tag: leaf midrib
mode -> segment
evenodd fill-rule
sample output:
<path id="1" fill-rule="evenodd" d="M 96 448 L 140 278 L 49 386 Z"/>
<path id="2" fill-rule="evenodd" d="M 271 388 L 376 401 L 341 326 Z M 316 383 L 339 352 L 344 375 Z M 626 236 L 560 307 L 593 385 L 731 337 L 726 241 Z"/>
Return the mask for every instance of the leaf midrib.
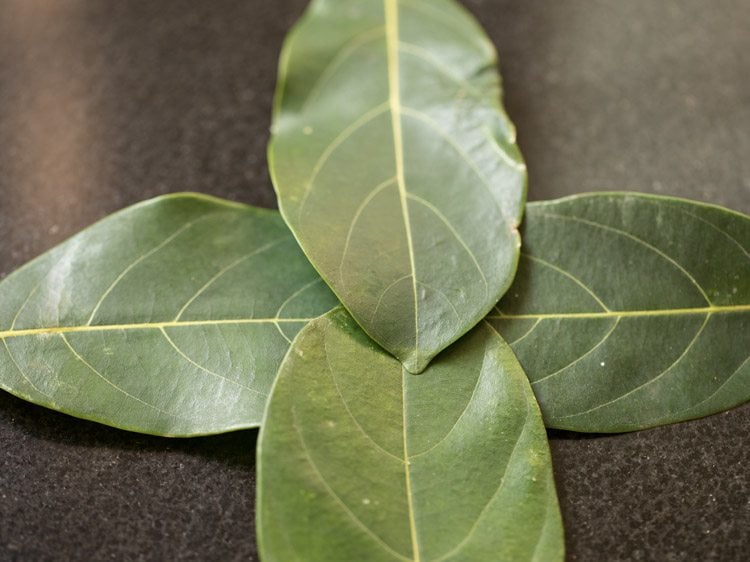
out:
<path id="1" fill-rule="evenodd" d="M 414 328 L 415 336 L 414 349 L 415 357 L 414 363 L 416 367 L 420 368 L 419 353 L 419 313 L 416 269 L 406 186 L 405 181 L 403 155 L 403 136 L 401 126 L 401 116 L 399 50 L 399 33 L 398 4 L 397 0 L 384 0 L 384 11 L 386 36 L 387 65 L 389 89 L 389 103 L 391 110 L 391 118 L 393 134 L 396 175 L 400 204 L 405 228 L 411 273 L 414 305 Z"/>
<path id="2" fill-rule="evenodd" d="M 0 331 L 0 341 L 9 338 L 43 335 L 65 334 L 69 333 L 155 329 L 225 325 L 262 324 L 307 323 L 315 319 L 314 317 L 301 317 L 299 318 L 251 318 L 208 320 L 151 322 L 120 324 L 82 325 L 20 329 Z M 611 318 L 652 316 L 691 315 L 750 312 L 750 304 L 746 305 L 725 306 L 697 308 L 593 312 L 571 313 L 507 314 L 488 315 L 485 319 L 492 320 L 555 319 L 575 318 L 580 319 Z"/>
<path id="3" fill-rule="evenodd" d="M 219 325 L 268 324 L 293 323 L 308 323 L 315 318 L 252 318 L 209 320 L 148 322 L 146 323 L 113 324 L 93 325 L 82 325 L 39 328 L 19 329 L 0 331 L 0 340 L 17 337 L 63 334 L 82 332 L 92 332 L 152 329 L 157 330 L 168 328 L 212 326 Z"/>
<path id="4" fill-rule="evenodd" d="M 541 313 L 519 314 L 503 314 L 489 315 L 485 318 L 492 320 L 557 319 L 584 319 L 638 317 L 715 314 L 745 312 L 750 312 L 750 304 L 742 304 L 744 305 L 715 306 L 696 308 L 666 309 L 638 310 L 629 310 L 619 311 L 615 310 L 591 312 L 569 313 Z"/>
<path id="5" fill-rule="evenodd" d="M 404 170 L 403 134 L 401 127 L 401 115 L 399 53 L 399 33 L 398 4 L 397 0 L 384 0 L 389 97 L 394 144 L 396 175 L 400 204 L 405 228 L 410 264 L 414 305 L 414 366 L 421 368 L 419 357 L 419 313 L 416 269 Z M 402 366 L 401 373 L 402 395 L 402 408 L 404 471 L 412 552 L 414 562 L 420 562 L 420 553 L 411 487 L 411 473 L 408 449 L 406 410 L 406 371 Z"/>
<path id="6" fill-rule="evenodd" d="M 420 562 L 420 551 L 415 516 L 414 504 L 411 480 L 410 455 L 409 456 L 407 429 L 407 398 L 406 377 L 409 375 L 402 365 L 401 372 L 402 406 L 402 427 L 404 466 L 405 491 L 407 498 L 407 504 L 410 534 L 414 562 Z"/>

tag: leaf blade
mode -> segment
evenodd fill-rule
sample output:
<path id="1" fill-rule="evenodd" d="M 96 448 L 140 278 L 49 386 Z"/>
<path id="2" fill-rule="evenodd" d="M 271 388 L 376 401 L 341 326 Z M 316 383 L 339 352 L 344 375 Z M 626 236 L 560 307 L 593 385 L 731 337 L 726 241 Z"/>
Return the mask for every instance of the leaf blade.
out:
<path id="1" fill-rule="evenodd" d="M 331 308 L 336 301 L 300 253 L 277 214 L 194 194 L 161 197 L 129 208 L 99 222 L 21 268 L 3 281 L 0 308 L 0 386 L 16 396 L 66 413 L 134 431 L 164 435 L 198 435 L 258 425 L 277 368 L 294 334 L 311 318 Z"/>
<path id="2" fill-rule="evenodd" d="M 489 326 L 482 324 L 436 360 L 422 376 L 414 376 L 367 338 L 348 315 L 339 309 L 309 324 L 294 342 L 275 385 L 259 438 L 258 535 L 263 560 L 341 560 L 364 559 L 401 560 L 476 560 L 563 559 L 562 530 L 544 429 L 531 389 L 509 349 Z"/>
<path id="3" fill-rule="evenodd" d="M 452 2 L 429 3 L 391 0 L 370 0 L 354 4 L 317 0 L 290 35 L 282 54 L 269 161 L 282 213 L 311 262 L 367 333 L 401 360 L 410 371 L 420 372 L 432 357 L 476 324 L 491 308 L 510 283 L 517 263 L 519 242 L 517 231 L 525 195 L 525 169 L 515 144 L 515 131 L 499 105 L 500 89 L 493 48 L 472 18 Z M 475 227 L 484 223 L 498 226 L 492 230 Z"/>
<path id="4" fill-rule="evenodd" d="M 549 427 L 592 432 L 630 431 L 717 413 L 750 400 L 747 351 L 750 347 L 750 262 L 747 251 L 750 241 L 750 224 L 746 216 L 720 208 L 677 199 L 624 193 L 602 193 L 532 204 L 528 208 L 524 250 L 517 280 L 499 306 L 503 313 L 490 315 L 491 322 L 510 342 L 530 378 Z M 538 353 L 545 342 L 555 342 L 554 353 Z"/>

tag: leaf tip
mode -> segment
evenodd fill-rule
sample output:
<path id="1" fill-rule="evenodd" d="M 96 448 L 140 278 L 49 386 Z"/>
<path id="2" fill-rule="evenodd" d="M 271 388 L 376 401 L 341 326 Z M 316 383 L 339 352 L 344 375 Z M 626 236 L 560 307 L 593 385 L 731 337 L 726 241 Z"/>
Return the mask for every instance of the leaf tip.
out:
<path id="1" fill-rule="evenodd" d="M 406 371 L 411 374 L 416 375 L 423 373 L 429 364 L 431 357 L 426 357 L 413 349 L 406 357 L 400 358 L 403 366 Z"/>

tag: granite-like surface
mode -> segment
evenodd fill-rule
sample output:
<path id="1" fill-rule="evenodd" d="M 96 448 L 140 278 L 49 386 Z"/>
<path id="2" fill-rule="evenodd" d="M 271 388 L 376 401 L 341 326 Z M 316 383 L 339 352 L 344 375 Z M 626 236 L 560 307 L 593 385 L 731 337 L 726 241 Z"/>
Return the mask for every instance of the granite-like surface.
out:
<path id="1" fill-rule="evenodd" d="M 5 0 L 0 6 L 0 276 L 5 274 L 99 218 L 136 201 L 170 191 L 195 190 L 263 206 L 275 206 L 264 159 L 278 51 L 285 32 L 304 7 L 303 0 L 182 2 Z M 750 212 L 750 44 L 747 0 L 540 0 L 514 1 L 466 0 L 500 50 L 508 109 L 517 126 L 530 173 L 530 199 L 545 199 L 589 190 L 624 189 L 691 197 Z M 126 433 L 50 412 L 0 392 L 0 560 L 256 560 L 253 525 L 255 431 L 191 440 L 168 440 Z M 564 515 L 570 560 L 742 561 L 750 554 L 750 405 L 703 420 L 621 436 L 587 436 L 550 432 L 556 475 Z"/>

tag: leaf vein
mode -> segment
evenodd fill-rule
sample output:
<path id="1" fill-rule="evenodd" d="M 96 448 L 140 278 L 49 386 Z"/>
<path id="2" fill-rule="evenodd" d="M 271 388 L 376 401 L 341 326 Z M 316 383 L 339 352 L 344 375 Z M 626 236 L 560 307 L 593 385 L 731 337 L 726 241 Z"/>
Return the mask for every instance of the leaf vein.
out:
<path id="1" fill-rule="evenodd" d="M 379 116 L 387 112 L 391 105 L 386 101 L 369 110 L 346 127 L 328 144 L 321 154 L 314 166 L 302 197 L 299 208 L 299 216 L 301 216 L 308 197 L 318 176 L 334 152 L 347 140 L 360 129 Z"/>
<path id="2" fill-rule="evenodd" d="M 415 0 L 400 0 L 400 4 L 406 8 L 410 8 L 415 11 L 432 18 L 439 20 L 447 27 L 451 28 L 455 31 L 460 32 L 460 35 L 467 41 L 474 44 L 479 48 L 486 52 L 492 52 L 494 49 L 488 41 L 481 41 L 481 34 L 478 38 L 476 34 L 466 34 L 466 28 L 457 21 L 453 15 L 445 13 L 432 3 Z M 480 39 L 479 43 L 476 39 Z"/>
<path id="3" fill-rule="evenodd" d="M 497 198 L 487 178 L 474 161 L 463 149 L 456 140 L 442 129 L 434 119 L 422 111 L 410 107 L 404 106 L 401 110 L 401 114 L 409 116 L 422 122 L 432 129 L 445 140 L 471 169 L 475 174 L 485 188 L 496 205 L 501 217 L 505 217 L 501 203 Z"/>
<path id="4" fill-rule="evenodd" d="M 282 337 L 284 339 L 291 345 L 292 344 L 292 340 L 285 334 L 280 325 L 278 322 L 274 322 L 275 327 L 279 333 Z"/>
<path id="5" fill-rule="evenodd" d="M 342 46 L 319 75 L 301 106 L 301 112 L 305 112 L 309 106 L 318 96 L 323 87 L 335 74 L 339 67 L 351 57 L 362 47 L 384 35 L 385 31 L 385 27 L 381 25 L 358 33 Z"/>
<path id="6" fill-rule="evenodd" d="M 94 307 L 87 321 L 87 325 L 91 325 L 99 309 L 105 300 L 115 288 L 127 275 L 130 271 L 140 263 L 158 251 L 169 243 L 182 233 L 200 221 L 212 215 L 206 215 L 198 219 L 191 221 L 183 225 L 175 231 L 160 243 L 145 253 L 141 255 L 134 260 L 125 268 L 121 272 L 104 292 Z"/>
<path id="7" fill-rule="evenodd" d="M 21 367 L 15 358 L 8 345 L 4 338 L 2 338 L 3 344 L 9 357 L 16 368 L 26 382 L 40 394 L 45 397 L 54 402 L 52 397 L 39 389 L 32 381 Z"/>
<path id="8" fill-rule="evenodd" d="M 160 328 L 160 331 L 172 348 L 186 361 L 200 370 L 208 374 L 218 378 L 224 381 L 261 396 L 267 396 L 267 394 L 230 379 L 209 369 L 195 361 L 191 358 L 173 341 L 164 328 Z"/>
<path id="9" fill-rule="evenodd" d="M 556 371 L 545 376 L 535 381 L 531 382 L 532 387 L 552 377 L 554 377 L 578 363 L 593 353 L 597 349 L 607 341 L 609 337 L 614 331 L 619 324 L 621 317 L 617 317 L 610 328 L 598 342 L 590 349 L 585 353 Z"/>
<path id="10" fill-rule="evenodd" d="M 485 296 L 489 296 L 489 288 L 486 276 L 475 254 L 463 239 L 450 222 L 437 207 L 427 200 L 410 192 L 407 196 L 421 204 L 427 208 L 447 227 L 458 242 L 469 255 L 472 261 L 480 275 L 484 285 L 485 292 Z"/>
<path id="11" fill-rule="evenodd" d="M 76 359 L 82 363 L 92 372 L 98 377 L 118 391 L 129 398 L 144 405 L 161 413 L 175 417 L 175 414 L 162 409 L 141 399 L 125 390 L 113 382 L 102 374 L 96 369 L 83 357 L 79 353 L 70 343 L 64 334 L 60 333 L 60 336 L 65 344 L 69 349 Z"/>
<path id="12" fill-rule="evenodd" d="M 728 378 L 718 386 L 715 391 L 710 394 L 709 396 L 685 409 L 677 413 L 678 415 L 688 411 L 693 410 L 699 407 L 705 403 L 709 401 L 721 391 L 741 370 L 747 363 L 750 359 L 748 356 L 738 367 L 736 370 L 731 373 Z"/>
<path id="13" fill-rule="evenodd" d="M 402 124 L 402 108 L 400 96 L 400 74 L 398 48 L 399 32 L 398 0 L 384 0 L 384 13 L 386 28 L 386 42 L 389 96 L 388 104 L 390 108 L 396 173 L 401 208 L 407 242 L 412 282 L 414 305 L 414 361 L 416 368 L 420 366 L 419 353 L 420 334 L 416 263 L 411 228 L 411 218 L 409 212 L 403 159 L 404 155 Z"/>
<path id="14" fill-rule="evenodd" d="M 334 371 L 331 365 L 329 356 L 327 335 L 328 327 L 326 327 L 324 338 L 324 352 L 326 361 L 326 365 L 330 376 L 337 394 L 347 414 L 357 428 L 370 444 L 373 448 L 400 463 L 405 461 L 387 450 L 375 441 L 370 434 L 366 431 L 355 417 L 342 393 Z"/>
<path id="15" fill-rule="evenodd" d="M 512 450 L 504 467 L 499 486 L 487 502 L 477 517 L 474 523 L 464 538 L 455 546 L 451 550 L 434 560 L 434 562 L 441 562 L 452 556 L 461 550 L 470 540 L 488 510 L 504 489 L 507 482 L 507 478 L 508 472 L 514 461 L 518 450 L 519 444 L 523 441 L 527 431 L 530 426 L 529 421 L 530 414 L 529 401 L 527 398 L 526 403 L 526 414 L 524 420 L 522 429 L 515 442 Z"/>
<path id="16" fill-rule="evenodd" d="M 136 330 L 167 328 L 186 328 L 207 326 L 228 325 L 261 324 L 294 323 L 308 323 L 315 318 L 310 317 L 306 318 L 247 318 L 212 320 L 174 321 L 109 325 L 90 325 L 37 328 L 0 332 L 0 339 L 55 334 Z"/>
<path id="17" fill-rule="evenodd" d="M 563 416 L 557 417 L 554 419 L 564 419 L 581 416 L 611 405 L 620 401 L 659 380 L 668 373 L 674 369 L 690 350 L 703 332 L 711 316 L 710 314 L 707 314 L 703 322 L 677 359 L 675 359 L 669 367 L 654 377 L 623 394 L 615 398 L 604 403 L 599 404 L 586 410 L 570 414 Z"/>
<path id="18" fill-rule="evenodd" d="M 591 226 L 626 237 L 645 247 L 655 253 L 680 271 L 695 287 L 703 297 L 707 304 L 714 305 L 703 288 L 697 281 L 685 268 L 672 258 L 661 250 L 642 239 L 626 231 L 593 221 L 572 216 L 547 213 L 540 213 L 542 216 L 577 222 Z"/>
<path id="19" fill-rule="evenodd" d="M 522 256 L 528 259 L 539 263 L 569 278 L 587 292 L 598 304 L 605 312 L 612 312 L 604 303 L 598 295 L 586 284 L 576 276 L 565 269 L 545 260 L 526 253 L 521 253 Z"/>
<path id="20" fill-rule="evenodd" d="M 36 292 L 40 286 L 43 280 L 40 280 L 29 293 L 17 311 L 13 318 L 10 326 L 8 331 L 12 331 L 15 329 L 15 325 L 20 315 L 23 310 L 27 305 L 32 297 Z"/>
<path id="21" fill-rule="evenodd" d="M 420 549 L 416 524 L 416 519 L 411 482 L 410 458 L 408 446 L 407 423 L 407 391 L 406 378 L 408 375 L 402 365 L 401 371 L 402 407 L 402 428 L 403 444 L 405 491 L 407 498 L 408 517 L 414 562 L 420 562 Z"/>
<path id="22" fill-rule="evenodd" d="M 443 297 L 444 300 L 448 303 L 457 319 L 458 321 L 462 320 L 456 307 L 448 296 L 445 292 L 425 282 L 418 281 L 417 284 L 423 286 L 428 289 L 433 291 Z"/>
<path id="23" fill-rule="evenodd" d="M 363 200 L 358 207 L 350 223 L 345 242 L 344 247 L 339 265 L 339 276 L 343 288 L 344 283 L 343 272 L 343 265 L 346 258 L 354 229 L 363 211 L 381 191 L 397 182 L 397 177 L 394 176 L 381 183 L 373 189 L 370 192 Z"/>
<path id="24" fill-rule="evenodd" d="M 296 298 L 305 291 L 311 287 L 315 285 L 323 282 L 322 278 L 317 278 L 305 284 L 294 292 L 286 299 L 282 303 L 277 310 L 274 319 L 277 320 L 281 320 L 281 314 L 284 308 L 290 304 Z"/>
<path id="25" fill-rule="evenodd" d="M 408 274 L 400 277 L 391 283 L 382 291 L 374 308 L 371 317 L 370 322 L 373 322 L 377 314 L 379 308 L 385 295 L 389 291 L 397 284 L 402 281 L 413 276 L 412 274 Z"/>
<path id="26" fill-rule="evenodd" d="M 400 40 L 399 47 L 400 51 L 411 55 L 427 63 L 446 77 L 458 85 L 464 87 L 471 96 L 477 101 L 485 105 L 488 104 L 487 96 L 483 95 L 471 82 L 455 74 L 448 66 L 438 59 L 427 49 L 415 44 Z"/>
<path id="27" fill-rule="evenodd" d="M 706 224 L 723 235 L 728 239 L 742 251 L 747 258 L 750 258 L 750 254 L 742 244 L 725 230 L 717 225 L 699 216 L 689 212 L 685 211 L 680 211 L 684 214 L 692 217 Z"/>
<path id="28" fill-rule="evenodd" d="M 182 315 L 192 303 L 214 283 L 224 275 L 241 263 L 254 256 L 259 255 L 284 241 L 290 240 L 289 236 L 283 236 L 272 241 L 235 260 L 220 270 L 213 276 L 189 298 L 181 308 L 174 319 L 175 322 L 179 321 Z"/>
<path id="29" fill-rule="evenodd" d="M 509 314 L 504 313 L 496 307 L 495 309 L 499 314 L 486 316 L 491 320 L 516 320 L 539 319 L 587 319 L 610 318 L 626 318 L 660 316 L 706 314 L 726 314 L 750 312 L 750 305 L 732 305 L 730 306 L 717 306 L 676 309 L 637 310 L 590 312 L 543 313 Z"/>
<path id="30" fill-rule="evenodd" d="M 477 391 L 482 381 L 486 376 L 486 369 L 482 368 L 480 372 L 471 394 L 460 414 L 447 432 L 434 444 L 425 450 L 415 454 L 410 455 L 407 459 L 412 460 L 426 455 L 437 448 L 446 441 L 458 426 L 476 399 Z"/>
<path id="31" fill-rule="evenodd" d="M 407 562 L 411 562 L 410 559 L 404 556 L 395 550 L 358 518 L 338 494 L 333 489 L 324 477 L 310 454 L 310 450 L 298 425 L 296 410 L 293 406 L 292 411 L 293 427 L 302 448 L 302 451 L 309 465 L 327 493 L 354 524 L 358 527 L 374 540 L 382 549 L 399 559 Z"/>
<path id="32" fill-rule="evenodd" d="M 531 328 L 519 337 L 513 340 L 508 342 L 508 345 L 513 346 L 520 343 L 522 341 L 532 333 L 543 319 L 541 318 L 537 318 L 532 325 Z"/>

